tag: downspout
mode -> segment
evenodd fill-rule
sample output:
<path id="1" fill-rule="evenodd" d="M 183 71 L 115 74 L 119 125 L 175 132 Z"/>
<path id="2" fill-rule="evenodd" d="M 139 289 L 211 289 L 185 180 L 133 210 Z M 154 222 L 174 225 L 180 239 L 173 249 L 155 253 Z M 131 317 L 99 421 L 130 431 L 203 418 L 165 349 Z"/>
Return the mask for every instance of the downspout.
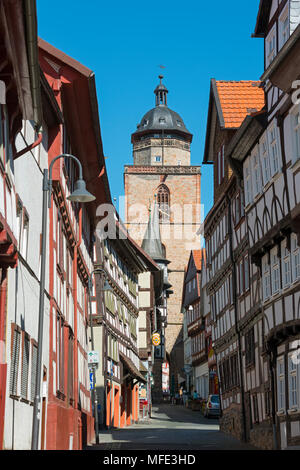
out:
<path id="1" fill-rule="evenodd" d="M 238 355 L 239 359 L 240 381 L 241 394 L 242 414 L 243 425 L 242 428 L 242 440 L 246 443 L 246 435 L 247 437 L 246 428 L 245 401 L 245 397 L 243 375 L 242 357 L 241 344 L 241 338 L 240 331 L 238 325 L 237 297 L 237 292 L 236 269 L 236 264 L 234 258 L 232 242 L 232 230 L 231 203 L 230 199 L 228 195 L 226 195 L 226 198 L 228 206 L 228 229 L 230 249 L 230 257 L 232 264 L 232 278 L 233 294 L 233 298 L 235 318 L 235 327 L 237 335 L 238 341 Z"/>
<path id="2" fill-rule="evenodd" d="M 77 260 L 78 248 L 81 244 L 82 230 L 82 206 L 79 209 L 79 221 L 78 223 L 79 227 L 79 231 L 78 240 L 75 245 L 74 250 L 74 257 L 73 264 L 74 262 L 73 273 L 74 299 L 74 337 L 75 341 L 74 356 L 74 401 L 75 399 L 74 408 L 78 410 L 78 401 L 79 403 L 78 396 L 79 393 L 78 388 L 78 352 L 77 335 L 78 331 L 77 318 Z M 77 447 L 81 449 L 80 442 L 80 435 L 78 441 Z"/>

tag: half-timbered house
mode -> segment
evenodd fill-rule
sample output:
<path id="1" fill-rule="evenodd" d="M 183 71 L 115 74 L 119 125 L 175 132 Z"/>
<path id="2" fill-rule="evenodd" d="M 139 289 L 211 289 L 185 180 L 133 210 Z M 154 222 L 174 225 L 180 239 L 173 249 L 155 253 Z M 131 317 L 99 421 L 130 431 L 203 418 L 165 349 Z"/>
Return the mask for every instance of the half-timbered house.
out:
<path id="1" fill-rule="evenodd" d="M 38 302 L 34 293 L 38 288 L 40 227 L 36 227 L 36 220 L 41 214 L 41 208 L 34 207 L 41 194 L 42 176 L 30 150 L 41 143 L 41 134 L 37 137 L 42 121 L 41 93 L 39 83 L 39 70 L 37 48 L 37 28 L 35 12 L 35 1 L 19 1 L 14 2 L 2 1 L 0 5 L 0 239 L 0 449 L 31 449 L 32 408 L 29 403 L 34 390 L 36 341 L 37 335 L 36 316 L 31 312 L 38 313 Z M 48 153 L 43 149 L 42 154 L 43 162 Z M 44 351 L 47 358 L 47 347 L 45 343 Z M 45 309 L 49 304 L 45 298 Z"/>
<path id="2" fill-rule="evenodd" d="M 204 233 L 206 245 L 206 290 L 210 300 L 212 334 L 212 346 L 211 355 L 215 354 L 218 370 L 220 385 L 222 416 L 220 422 L 222 431 L 231 433 L 237 437 L 246 439 L 247 427 L 247 420 L 245 402 L 245 386 L 243 378 L 243 363 L 242 350 L 243 334 L 241 324 L 251 309 L 249 275 L 248 237 L 244 211 L 243 196 L 228 161 L 225 157 L 227 147 L 246 115 L 261 109 L 264 104 L 264 92 L 259 88 L 260 83 L 251 81 L 228 82 L 211 80 L 210 96 L 204 159 L 204 164 L 214 164 L 214 205 L 206 217 L 204 225 Z"/>
<path id="3" fill-rule="evenodd" d="M 195 390 L 201 398 L 206 399 L 209 393 L 209 375 L 207 357 L 207 339 L 205 331 L 205 319 L 201 305 L 201 293 L 202 273 L 204 257 L 204 249 L 200 250 L 195 250 L 191 251 L 184 281 L 183 292 L 183 306 L 185 313 L 185 321 L 187 330 L 187 334 L 190 339 L 190 353 L 192 370 L 191 375 L 191 384 L 186 384 L 187 391 Z M 190 374 L 187 372 L 187 380 Z"/>
<path id="4" fill-rule="evenodd" d="M 49 212 L 49 291 L 50 307 L 47 315 L 49 319 L 49 327 L 46 331 L 49 344 L 49 363 L 44 368 L 48 381 L 46 414 L 46 427 L 41 438 L 41 447 L 48 449 L 80 449 L 94 439 L 94 434 L 87 355 L 89 350 L 88 337 L 88 281 L 93 270 L 95 214 L 98 205 L 105 202 L 110 202 L 110 196 L 102 149 L 95 81 L 93 72 L 44 41 L 39 38 L 39 59 L 48 102 L 52 116 L 56 116 L 48 126 L 48 165 L 57 156 L 63 154 L 73 154 L 80 160 L 88 190 L 97 198 L 89 204 L 74 203 L 68 200 L 78 175 L 78 169 L 73 160 L 60 158 L 53 167 L 53 187 L 51 208 Z"/>
<path id="5" fill-rule="evenodd" d="M 126 230 L 115 214 L 116 237 L 107 237 L 98 229 L 96 240 L 95 266 L 105 271 L 105 275 L 95 272 L 95 281 L 93 301 L 94 306 L 92 319 L 95 341 L 95 348 L 100 352 L 101 360 L 96 373 L 96 387 L 97 399 L 100 406 L 99 421 L 100 426 L 115 427 L 123 427 L 128 426 L 138 421 L 139 413 L 139 384 L 148 384 L 139 356 L 139 344 L 138 335 L 143 333 L 145 322 L 139 327 L 138 321 L 139 313 L 139 289 L 138 278 L 140 274 L 150 271 L 159 273 L 160 269 L 156 264 L 129 236 Z M 151 302 L 151 292 L 147 287 L 140 293 Z M 111 287 L 110 291 L 105 291 L 103 300 L 103 282 L 105 278 Z M 143 298 L 143 312 L 146 305 Z"/>
<path id="6" fill-rule="evenodd" d="M 258 269 L 257 274 L 250 279 L 253 300 L 260 299 L 260 308 L 250 311 L 249 326 L 253 324 L 247 335 L 248 344 L 245 349 L 246 372 L 246 381 L 249 400 L 251 424 L 250 437 L 252 442 L 263 448 L 289 448 L 300 444 L 300 371 L 299 364 L 300 316 L 299 312 L 300 286 L 300 247 L 299 242 L 300 188 L 300 141 L 299 134 L 300 112 L 299 101 L 294 94 L 300 74 L 295 61 L 299 64 L 300 42 L 300 4 L 296 1 L 265 1 L 261 0 L 254 36 L 264 38 L 265 62 L 265 72 L 261 78 L 266 100 L 266 109 L 247 117 L 228 148 L 228 157 L 238 178 L 243 184 L 249 243 L 249 257 L 252 273 Z"/>

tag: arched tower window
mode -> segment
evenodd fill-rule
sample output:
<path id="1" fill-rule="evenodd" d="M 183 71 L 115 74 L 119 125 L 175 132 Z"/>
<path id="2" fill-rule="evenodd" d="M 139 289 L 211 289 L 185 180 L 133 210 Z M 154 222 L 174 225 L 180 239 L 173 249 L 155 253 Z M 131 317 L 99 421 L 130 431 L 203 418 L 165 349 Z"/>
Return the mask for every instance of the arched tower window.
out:
<path id="1" fill-rule="evenodd" d="M 159 216 L 160 220 L 164 221 L 168 221 L 170 217 L 170 193 L 168 188 L 165 184 L 162 184 L 158 187 L 157 192 L 157 201 L 159 209 Z"/>

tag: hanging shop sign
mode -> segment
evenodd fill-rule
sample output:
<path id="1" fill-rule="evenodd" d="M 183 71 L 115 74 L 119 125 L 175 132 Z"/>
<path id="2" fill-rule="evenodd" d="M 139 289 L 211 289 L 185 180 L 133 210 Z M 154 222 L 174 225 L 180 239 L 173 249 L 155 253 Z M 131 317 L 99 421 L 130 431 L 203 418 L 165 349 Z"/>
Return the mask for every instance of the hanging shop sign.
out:
<path id="1" fill-rule="evenodd" d="M 161 338 L 159 333 L 153 333 L 152 336 L 152 344 L 155 346 L 159 346 L 161 343 Z"/>

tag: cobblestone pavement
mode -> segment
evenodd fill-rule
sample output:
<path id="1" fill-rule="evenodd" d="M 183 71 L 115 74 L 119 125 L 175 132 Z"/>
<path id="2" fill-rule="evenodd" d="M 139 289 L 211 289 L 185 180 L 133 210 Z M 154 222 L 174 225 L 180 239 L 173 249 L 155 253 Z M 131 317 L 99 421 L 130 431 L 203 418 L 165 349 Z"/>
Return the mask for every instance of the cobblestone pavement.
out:
<path id="1" fill-rule="evenodd" d="M 196 450 L 257 450 L 255 448 L 219 431 L 219 424 L 217 419 L 205 419 L 199 411 L 193 411 L 180 405 L 163 404 L 152 407 L 152 419 L 142 421 L 129 427 L 121 429 L 105 430 L 100 430 L 99 439 L 100 444 L 88 447 L 88 449 L 95 450 Z"/>

